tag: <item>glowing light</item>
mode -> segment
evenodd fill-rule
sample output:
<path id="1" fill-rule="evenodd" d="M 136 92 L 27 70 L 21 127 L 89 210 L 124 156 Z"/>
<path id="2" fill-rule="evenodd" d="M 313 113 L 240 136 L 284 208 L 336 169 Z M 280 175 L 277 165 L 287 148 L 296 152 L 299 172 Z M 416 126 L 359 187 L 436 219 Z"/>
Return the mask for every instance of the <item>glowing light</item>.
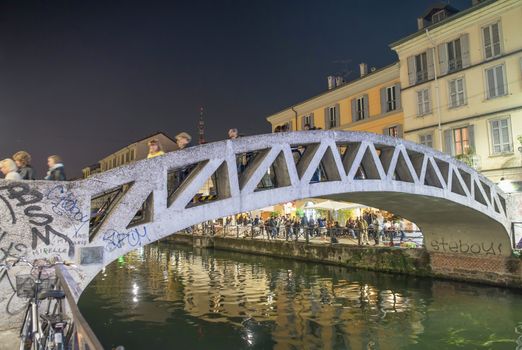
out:
<path id="1" fill-rule="evenodd" d="M 503 192 L 507 193 L 511 193 L 516 191 L 515 187 L 511 181 L 503 179 L 502 178 L 498 184 L 498 186 Z"/>

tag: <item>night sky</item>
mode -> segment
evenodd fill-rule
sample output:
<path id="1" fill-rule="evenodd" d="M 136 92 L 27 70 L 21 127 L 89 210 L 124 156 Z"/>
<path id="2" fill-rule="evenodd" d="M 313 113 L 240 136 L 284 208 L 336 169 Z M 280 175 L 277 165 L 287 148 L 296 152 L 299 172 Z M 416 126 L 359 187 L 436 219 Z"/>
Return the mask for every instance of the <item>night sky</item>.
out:
<path id="1" fill-rule="evenodd" d="M 57 153 L 63 157 L 69 176 L 80 176 L 81 168 L 134 141 L 157 131 L 163 131 L 172 136 L 181 131 L 187 131 L 197 139 L 196 127 L 201 105 L 205 108 L 207 141 L 223 139 L 229 127 L 238 127 L 244 135 L 270 132 L 266 116 L 326 90 L 326 75 L 342 73 L 352 80 L 358 77 L 358 64 L 362 61 L 379 68 L 396 60 L 396 55 L 387 47 L 390 43 L 416 31 L 416 17 L 435 2 L 430 0 L 373 1 L 369 0 L 345 1 L 309 0 L 217 1 L 52 0 L 0 0 L 0 158 L 5 158 L 22 149 L 31 153 L 38 177 L 44 177 L 46 156 Z M 451 5 L 461 9 L 468 7 L 472 0 L 451 1 Z"/>

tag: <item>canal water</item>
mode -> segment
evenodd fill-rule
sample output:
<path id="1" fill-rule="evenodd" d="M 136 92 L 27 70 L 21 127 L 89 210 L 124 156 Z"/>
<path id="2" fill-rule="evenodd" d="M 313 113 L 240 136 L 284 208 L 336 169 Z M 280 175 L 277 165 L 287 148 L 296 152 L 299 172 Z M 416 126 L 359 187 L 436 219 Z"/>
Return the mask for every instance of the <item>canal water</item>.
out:
<path id="1" fill-rule="evenodd" d="M 92 281 L 80 299 L 80 309 L 106 348 L 121 344 L 127 349 L 227 349 L 438 349 L 522 349 L 522 294 L 499 288 L 371 272 L 281 259 L 209 250 L 199 250 L 164 242 L 144 247 L 125 256 L 110 265 Z"/>

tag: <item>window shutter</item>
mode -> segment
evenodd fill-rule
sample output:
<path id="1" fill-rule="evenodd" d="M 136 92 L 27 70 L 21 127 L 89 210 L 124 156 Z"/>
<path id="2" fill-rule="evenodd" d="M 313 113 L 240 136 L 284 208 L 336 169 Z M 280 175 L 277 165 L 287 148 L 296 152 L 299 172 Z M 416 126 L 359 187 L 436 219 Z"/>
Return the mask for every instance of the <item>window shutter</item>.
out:
<path id="1" fill-rule="evenodd" d="M 421 99 L 422 97 L 421 92 L 418 91 L 416 94 L 417 96 L 417 101 L 416 99 L 417 105 L 417 116 L 419 116 L 423 114 L 422 112 L 421 114 L 422 108 L 421 103 Z"/>
<path id="2" fill-rule="evenodd" d="M 428 79 L 433 79 L 434 77 L 434 63 L 433 59 L 434 49 L 428 49 L 426 52 L 427 59 L 427 63 Z"/>
<path id="3" fill-rule="evenodd" d="M 445 152 L 450 155 L 453 155 L 453 150 L 452 133 L 452 129 L 449 129 L 444 131 L 444 132 Z"/>
<path id="4" fill-rule="evenodd" d="M 401 101 L 401 88 L 400 83 L 396 83 L 395 86 L 395 91 L 396 105 L 396 109 L 398 110 L 402 108 Z"/>
<path id="5" fill-rule="evenodd" d="M 487 87 L 486 94 L 486 98 L 490 98 L 494 97 L 496 92 L 495 87 L 494 74 L 494 70 L 495 69 L 491 68 L 486 70 L 486 83 Z"/>
<path id="6" fill-rule="evenodd" d="M 400 123 L 398 126 L 397 124 L 397 135 L 398 135 L 397 137 L 399 138 L 403 138 L 403 127 Z"/>
<path id="7" fill-rule="evenodd" d="M 388 112 L 387 103 L 387 88 L 381 88 L 380 91 L 381 112 L 381 114 L 387 113 Z"/>
<path id="8" fill-rule="evenodd" d="M 448 82 L 449 88 L 449 107 L 452 108 L 456 106 L 457 104 L 457 100 L 456 80 L 452 80 Z"/>
<path id="9" fill-rule="evenodd" d="M 447 43 L 442 44 L 438 45 L 439 64 L 440 70 L 440 75 L 445 75 L 448 71 L 448 60 Z"/>
<path id="10" fill-rule="evenodd" d="M 463 34 L 460 38 L 461 52 L 462 60 L 462 64 L 463 68 L 468 67 L 470 64 L 470 57 L 469 38 L 469 34 L 465 33 L 467 34 Z"/>
<path id="11" fill-rule="evenodd" d="M 369 117 L 369 98 L 368 94 L 364 94 L 363 96 L 364 114 L 364 119 L 370 118 Z"/>
<path id="12" fill-rule="evenodd" d="M 340 111 L 340 104 L 336 104 L 335 107 L 335 123 L 336 127 L 339 127 L 341 124 L 340 116 L 341 118 Z"/>
<path id="13" fill-rule="evenodd" d="M 490 34 L 490 27 L 484 27 L 482 31 L 483 31 L 484 47 L 484 54 L 486 59 L 490 58 L 492 55 L 492 46 Z"/>
<path id="14" fill-rule="evenodd" d="M 383 131 L 383 135 L 389 136 L 389 128 L 384 128 Z"/>
<path id="15" fill-rule="evenodd" d="M 314 117 L 314 113 L 311 113 L 310 116 L 310 126 L 313 128 L 315 125 Z"/>
<path id="16" fill-rule="evenodd" d="M 496 23 L 491 26 L 492 42 L 492 48 L 493 56 L 498 56 L 500 53 L 500 40 L 499 23 Z"/>
<path id="17" fill-rule="evenodd" d="M 504 71 L 504 67 L 505 66 L 501 65 L 495 68 L 496 77 L 497 85 L 497 96 L 502 96 L 506 94 L 507 90 L 507 83 L 505 80 Z"/>
<path id="18" fill-rule="evenodd" d="M 305 122 L 305 116 L 302 116 L 301 121 L 301 130 L 304 130 Z"/>
<path id="19" fill-rule="evenodd" d="M 324 110 L 324 119 L 325 125 L 324 130 L 329 129 L 329 109 L 327 106 Z"/>
<path id="20" fill-rule="evenodd" d="M 428 113 L 428 114 L 432 112 L 433 108 L 431 94 L 431 89 L 428 89 L 426 90 L 427 92 L 428 108 L 426 112 Z"/>
<path id="21" fill-rule="evenodd" d="M 352 122 L 356 122 L 357 121 L 356 104 L 356 99 L 352 99 L 351 102 L 351 108 Z"/>
<path id="22" fill-rule="evenodd" d="M 496 145 L 500 147 L 501 142 L 500 141 L 500 134 L 501 132 L 500 127 L 500 123 L 497 119 L 496 121 L 490 121 L 490 125 L 492 144 L 493 148 L 495 149 Z"/>
<path id="23" fill-rule="evenodd" d="M 469 144 L 473 153 L 476 153 L 475 143 L 474 132 L 474 125 L 470 125 L 469 127 L 468 125 L 468 132 Z"/>
<path id="24" fill-rule="evenodd" d="M 409 56 L 407 59 L 408 76 L 409 84 L 410 86 L 414 85 L 416 81 L 415 76 L 415 57 L 413 56 Z"/>

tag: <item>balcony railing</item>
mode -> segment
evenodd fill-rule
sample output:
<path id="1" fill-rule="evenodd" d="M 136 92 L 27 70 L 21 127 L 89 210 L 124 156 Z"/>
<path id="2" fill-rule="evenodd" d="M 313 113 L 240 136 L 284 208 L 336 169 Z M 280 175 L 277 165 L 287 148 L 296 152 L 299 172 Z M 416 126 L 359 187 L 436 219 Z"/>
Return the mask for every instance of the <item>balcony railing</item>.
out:
<path id="1" fill-rule="evenodd" d="M 423 82 L 428 80 L 428 71 L 426 70 L 422 70 L 424 71 L 418 71 L 416 74 L 416 82 L 419 83 Z"/>

